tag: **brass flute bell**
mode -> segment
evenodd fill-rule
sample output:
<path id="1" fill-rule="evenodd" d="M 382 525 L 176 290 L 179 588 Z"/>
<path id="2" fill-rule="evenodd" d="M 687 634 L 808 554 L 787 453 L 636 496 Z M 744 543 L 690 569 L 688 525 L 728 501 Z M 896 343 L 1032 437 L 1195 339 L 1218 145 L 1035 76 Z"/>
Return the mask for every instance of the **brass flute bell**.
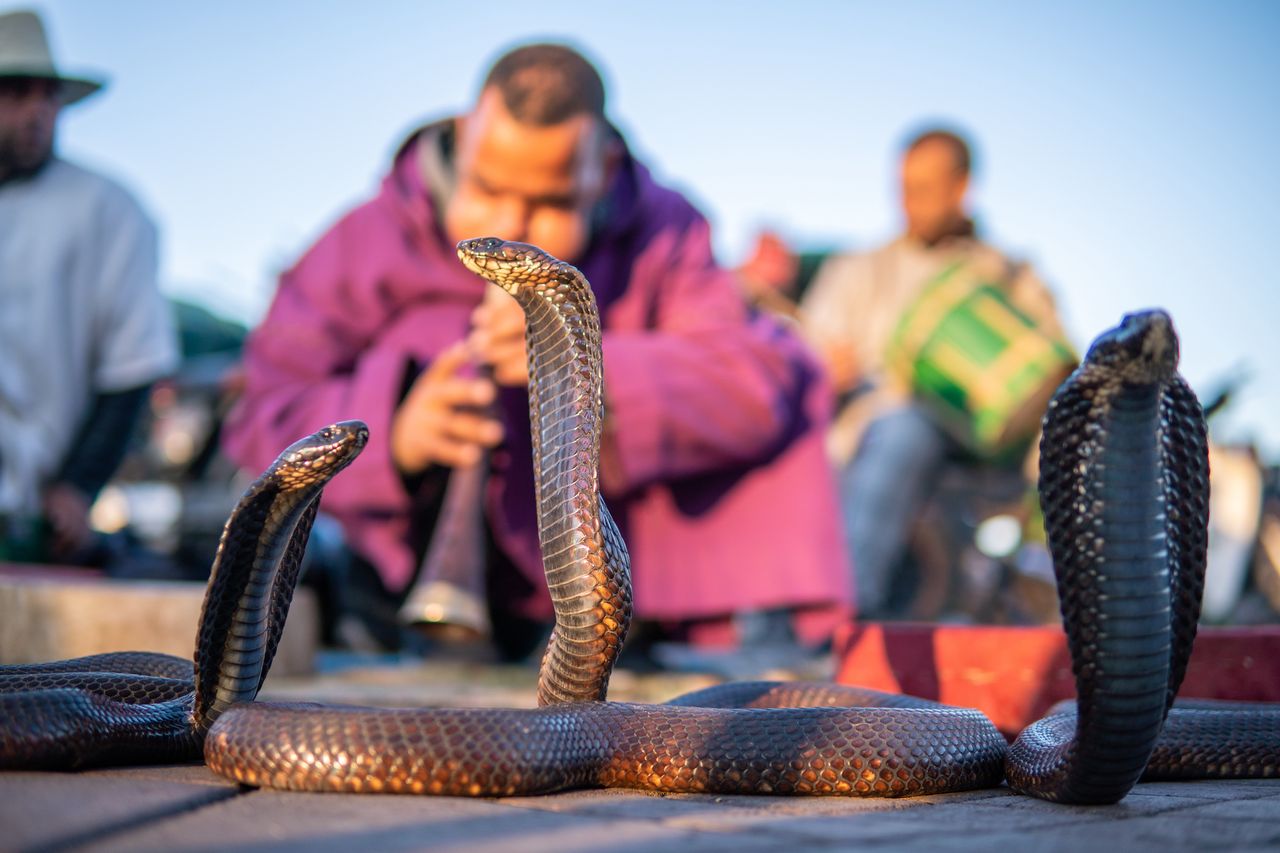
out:
<path id="1" fill-rule="evenodd" d="M 492 632 L 487 600 L 483 494 L 488 465 L 482 463 L 452 471 L 432 538 L 415 583 L 398 614 L 401 622 L 431 639 L 449 643 L 468 643 L 488 639 Z"/>
<path id="2" fill-rule="evenodd" d="M 487 603 L 473 592 L 447 580 L 436 579 L 417 585 L 398 613 L 402 621 L 426 636 L 446 642 L 467 642 L 487 639 L 492 629 L 488 613 Z"/>

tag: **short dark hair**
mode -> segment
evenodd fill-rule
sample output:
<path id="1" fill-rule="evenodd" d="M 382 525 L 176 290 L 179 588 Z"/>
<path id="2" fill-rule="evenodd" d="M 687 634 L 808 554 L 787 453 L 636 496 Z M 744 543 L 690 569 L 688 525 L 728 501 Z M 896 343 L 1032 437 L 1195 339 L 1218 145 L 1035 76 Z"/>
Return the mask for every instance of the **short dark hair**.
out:
<path id="1" fill-rule="evenodd" d="M 507 53 L 497 60 L 484 81 L 483 90 L 495 86 L 502 95 L 506 108 L 517 121 L 538 126 L 551 126 L 583 113 L 603 120 L 605 103 L 605 88 L 599 72 L 582 54 L 564 44 L 538 43 L 519 47 Z"/>
<path id="2" fill-rule="evenodd" d="M 972 166 L 972 155 L 970 145 L 960 133 L 946 128 L 932 127 L 914 134 L 905 145 L 904 153 L 908 154 L 929 143 L 942 143 L 951 149 L 957 172 L 962 175 L 969 176 Z"/>

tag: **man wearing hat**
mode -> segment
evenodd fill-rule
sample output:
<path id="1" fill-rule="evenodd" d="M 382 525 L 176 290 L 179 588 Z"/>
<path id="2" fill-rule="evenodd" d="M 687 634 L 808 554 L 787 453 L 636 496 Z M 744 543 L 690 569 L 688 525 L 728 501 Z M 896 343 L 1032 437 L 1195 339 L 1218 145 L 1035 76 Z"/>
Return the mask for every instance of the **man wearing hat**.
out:
<path id="1" fill-rule="evenodd" d="M 151 382 L 175 368 L 178 353 L 167 307 L 157 288 L 157 237 L 155 227 L 128 192 L 114 182 L 59 158 L 53 149 L 59 111 L 99 91 L 102 82 L 62 74 L 54 64 L 42 21 L 32 12 L 0 13 L 0 560 L 85 561 L 91 546 L 88 507 L 119 463 Z"/>

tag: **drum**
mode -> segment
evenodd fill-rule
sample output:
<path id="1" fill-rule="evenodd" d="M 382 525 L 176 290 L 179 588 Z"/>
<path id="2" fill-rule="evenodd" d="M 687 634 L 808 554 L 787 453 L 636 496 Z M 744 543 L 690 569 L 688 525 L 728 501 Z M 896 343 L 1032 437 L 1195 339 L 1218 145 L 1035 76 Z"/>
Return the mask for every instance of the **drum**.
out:
<path id="1" fill-rule="evenodd" d="M 949 267 L 927 285 L 902 318 L 891 337 L 885 357 L 889 371 L 938 417 L 940 423 L 970 451 L 982 458 L 997 459 L 1025 452 L 1035 435 L 1053 392 L 1078 363 L 1074 352 L 1066 342 L 1040 328 L 1038 323 L 1011 303 L 1005 289 L 962 262 Z"/>

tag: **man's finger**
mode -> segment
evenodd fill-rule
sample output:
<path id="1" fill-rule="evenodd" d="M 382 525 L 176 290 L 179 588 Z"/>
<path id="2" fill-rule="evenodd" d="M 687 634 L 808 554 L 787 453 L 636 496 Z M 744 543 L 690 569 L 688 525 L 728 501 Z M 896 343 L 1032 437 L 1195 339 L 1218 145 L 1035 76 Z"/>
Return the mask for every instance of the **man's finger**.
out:
<path id="1" fill-rule="evenodd" d="M 485 447 L 493 447 L 501 442 L 503 435 L 503 428 L 500 422 L 484 416 L 467 412 L 456 412 L 445 424 L 445 433 L 448 438 L 458 442 L 475 444 Z"/>
<path id="2" fill-rule="evenodd" d="M 469 349 L 479 361 L 486 362 L 492 361 L 494 352 L 500 348 L 515 345 L 523 346 L 525 339 L 525 333 L 523 325 L 513 327 L 503 328 L 492 326 L 474 328 L 465 341 Z"/>
<path id="3" fill-rule="evenodd" d="M 492 381 L 482 378 L 466 378 L 454 377 L 440 382 L 432 387 L 430 396 L 432 401 L 450 409 L 469 407 L 481 407 L 489 405 L 495 400 L 496 390 Z"/>
<path id="4" fill-rule="evenodd" d="M 494 377 L 498 383 L 507 386 L 522 386 L 528 384 L 528 364 L 523 340 L 517 342 L 494 351 L 492 363 Z"/>
<path id="5" fill-rule="evenodd" d="M 458 342 L 440 352 L 434 359 L 419 379 L 419 381 L 438 382 L 453 376 L 466 364 L 469 359 L 468 347 L 462 342 Z"/>
<path id="6" fill-rule="evenodd" d="M 480 445 L 470 442 L 456 440 L 442 435 L 435 443 L 431 454 L 433 461 L 437 464 L 449 467 L 461 467 L 473 465 L 479 462 L 486 449 Z"/>
<path id="7" fill-rule="evenodd" d="M 525 327 L 525 315 L 519 304 L 503 293 L 495 290 L 497 295 L 495 300 L 482 302 L 473 312 L 471 316 L 472 334 L 479 333 L 486 338 L 503 337 L 514 335 L 523 336 Z"/>

